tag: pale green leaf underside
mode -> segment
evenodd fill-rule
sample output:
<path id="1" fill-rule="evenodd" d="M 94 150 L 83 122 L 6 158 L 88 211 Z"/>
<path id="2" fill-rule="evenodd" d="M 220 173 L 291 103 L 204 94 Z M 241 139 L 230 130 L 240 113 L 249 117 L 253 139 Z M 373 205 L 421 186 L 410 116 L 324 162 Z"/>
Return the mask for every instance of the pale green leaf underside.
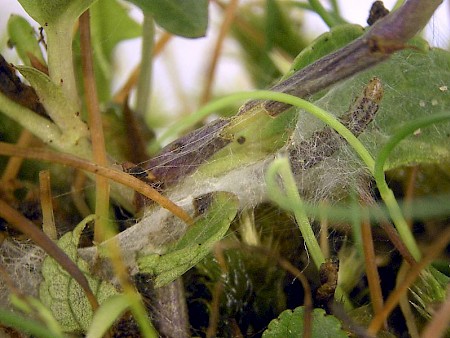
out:
<path id="1" fill-rule="evenodd" d="M 92 309 L 87 299 L 83 290 L 77 282 L 51 257 L 47 257 L 44 261 L 42 267 L 42 273 L 44 280 L 40 286 L 39 295 L 42 301 L 52 312 L 54 316 L 66 332 L 86 332 L 91 323 L 93 314 Z M 112 295 L 117 294 L 116 289 L 110 284 L 95 278 L 88 273 L 89 269 L 88 265 L 85 261 L 78 257 L 77 250 L 80 234 L 87 222 L 81 222 L 73 232 L 70 232 L 61 237 L 57 244 L 78 266 L 85 274 L 88 280 L 90 287 L 100 304 Z"/>
<path id="2" fill-rule="evenodd" d="M 194 266 L 210 252 L 214 244 L 224 236 L 236 214 L 238 206 L 238 199 L 232 194 L 224 192 L 216 192 L 211 194 L 211 200 L 207 209 L 188 230 L 186 234 L 176 243 L 169 248 L 164 255 L 152 254 L 144 256 L 138 259 L 139 271 L 152 274 L 154 278 L 155 287 L 159 287 L 169 283 L 177 278 Z"/>

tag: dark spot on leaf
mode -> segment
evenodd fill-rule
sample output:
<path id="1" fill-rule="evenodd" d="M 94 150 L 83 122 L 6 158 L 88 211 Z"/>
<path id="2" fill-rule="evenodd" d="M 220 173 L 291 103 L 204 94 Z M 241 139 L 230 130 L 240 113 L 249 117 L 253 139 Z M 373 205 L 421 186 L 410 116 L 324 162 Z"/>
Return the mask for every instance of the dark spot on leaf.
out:
<path id="1" fill-rule="evenodd" d="M 198 216 L 204 214 L 207 210 L 212 202 L 212 195 L 213 194 L 209 193 L 197 197 L 194 199 L 193 204 L 195 211 L 195 216 Z"/>
<path id="2" fill-rule="evenodd" d="M 236 141 L 240 144 L 244 144 L 246 140 L 247 139 L 243 136 L 239 136 Z"/>

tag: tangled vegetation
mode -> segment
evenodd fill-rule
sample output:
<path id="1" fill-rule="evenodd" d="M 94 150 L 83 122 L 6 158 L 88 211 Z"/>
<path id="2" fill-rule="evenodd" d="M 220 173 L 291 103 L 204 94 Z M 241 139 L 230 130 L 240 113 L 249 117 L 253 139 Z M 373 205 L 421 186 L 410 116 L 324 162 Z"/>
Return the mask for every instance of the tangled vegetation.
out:
<path id="1" fill-rule="evenodd" d="M 14 60 L 0 59 L 0 151 L 1 157 L 0 232 L 0 334 L 45 337 L 85 336 L 144 337 L 301 337 L 429 337 L 448 336 L 450 267 L 448 254 L 450 203 L 450 52 L 430 46 L 419 34 L 442 1 L 402 0 L 390 11 L 377 0 L 368 14 L 367 28 L 343 20 L 336 0 L 326 9 L 317 1 L 257 1 L 253 2 L 192 0 L 57 0 L 18 0 L 22 7 L 40 26 L 38 33 L 25 18 L 13 14 L 6 25 L 9 47 L 17 54 Z M 152 63 L 176 35 L 196 39 L 208 34 L 208 6 L 218 8 L 223 18 L 199 100 L 200 110 L 173 118 L 164 117 L 164 102 L 158 99 L 157 80 L 152 88 Z M 241 46 L 241 59 L 258 90 L 219 97 L 213 90 L 218 60 L 226 37 Z M 121 89 L 113 91 L 114 51 L 120 41 L 142 38 L 142 60 Z M 301 32 L 303 11 L 315 11 L 331 29 L 311 42 Z M 130 5 L 144 13 L 140 24 L 129 15 Z"/>

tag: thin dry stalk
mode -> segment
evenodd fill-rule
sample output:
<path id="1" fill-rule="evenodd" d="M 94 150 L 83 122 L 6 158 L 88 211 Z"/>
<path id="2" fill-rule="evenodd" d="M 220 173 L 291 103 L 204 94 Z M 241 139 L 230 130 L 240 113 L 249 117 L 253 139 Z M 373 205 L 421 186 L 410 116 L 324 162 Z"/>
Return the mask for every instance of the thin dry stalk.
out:
<path id="1" fill-rule="evenodd" d="M 409 335 L 413 338 L 419 338 L 419 331 L 416 324 L 416 319 L 414 315 L 408 298 L 408 294 L 404 294 L 399 301 L 399 305 L 405 319 L 406 327 L 407 325 Z M 403 262 L 398 272 L 396 282 L 397 288 L 405 278 L 405 276 L 408 270 L 409 265 L 405 262 Z"/>
<path id="2" fill-rule="evenodd" d="M 43 231 L 49 238 L 53 240 L 57 240 L 57 234 L 54 217 L 52 200 L 50 178 L 50 173 L 48 169 L 43 171 L 39 172 L 39 183 L 40 187 L 39 189 L 43 220 Z"/>
<path id="3" fill-rule="evenodd" d="M 24 159 L 19 157 L 10 157 L 6 166 L 4 170 L 0 181 L 3 187 L 8 186 L 10 182 L 12 182 L 17 176 L 19 172 Z M 22 131 L 16 144 L 19 146 L 24 147 L 28 146 L 35 136 L 29 131 L 24 129 Z"/>
<path id="4" fill-rule="evenodd" d="M 206 79 L 204 88 L 200 103 L 202 105 L 206 103 L 210 100 L 211 96 L 212 88 L 216 72 L 218 62 L 222 49 L 224 41 L 229 32 L 237 10 L 238 6 L 239 0 L 231 0 L 227 6 L 225 10 L 225 16 L 219 31 L 219 34 L 216 41 L 211 59 L 207 69 L 206 75 Z"/>
<path id="5" fill-rule="evenodd" d="M 399 285 L 390 295 L 386 301 L 382 311 L 374 317 L 369 326 L 368 331 L 369 334 L 374 335 L 378 332 L 389 315 L 397 305 L 400 299 L 408 290 L 408 289 L 419 276 L 422 270 L 426 268 L 446 247 L 450 240 L 450 229 L 448 229 L 442 233 L 442 236 L 437 239 L 429 249 L 428 253 L 417 263 L 412 266 L 405 278 Z"/>
<path id="6" fill-rule="evenodd" d="M 0 155 L 15 156 L 51 162 L 69 166 L 98 175 L 106 177 L 116 182 L 124 185 L 136 191 L 154 201 L 162 207 L 168 210 L 183 221 L 189 225 L 193 224 L 193 220 L 190 215 L 186 213 L 183 209 L 144 182 L 135 177 L 121 171 L 115 169 L 102 166 L 78 157 L 41 148 L 25 148 L 2 142 L 0 142 Z"/>
<path id="7" fill-rule="evenodd" d="M 206 333 L 206 338 L 211 338 L 216 336 L 217 329 L 219 321 L 220 309 L 219 310 L 220 304 L 220 299 L 223 293 L 224 288 L 221 279 L 215 283 L 213 292 L 212 293 L 212 299 L 209 320 L 209 324 Z"/>
<path id="8" fill-rule="evenodd" d="M 81 15 L 79 21 L 80 37 L 81 55 L 81 59 L 85 97 L 88 114 L 88 123 L 90 129 L 93 153 L 93 160 L 98 164 L 102 166 L 107 166 L 108 162 L 105 144 L 102 119 L 97 95 L 97 91 L 93 66 L 93 60 L 90 27 L 90 20 L 89 9 Z M 94 242 L 99 243 L 110 237 L 108 233 L 109 197 L 110 188 L 108 179 L 101 176 L 95 176 L 96 190 L 95 208 L 96 217 L 94 229 Z"/>
<path id="9" fill-rule="evenodd" d="M 371 224 L 365 219 L 361 224 L 361 233 L 364 256 L 366 273 L 367 278 L 369 287 L 370 296 L 372 303 L 374 314 L 376 315 L 382 311 L 383 305 L 383 299 L 380 282 L 380 277 L 378 273 L 376 262 L 376 258 L 374 250 L 373 240 L 371 228 Z"/>
<path id="10" fill-rule="evenodd" d="M 89 215 L 93 213 L 90 208 L 86 202 L 84 194 L 85 184 L 86 186 L 87 177 L 85 173 L 79 170 L 75 170 L 74 176 L 71 187 L 71 196 L 75 207 L 83 218 L 87 217 Z"/>

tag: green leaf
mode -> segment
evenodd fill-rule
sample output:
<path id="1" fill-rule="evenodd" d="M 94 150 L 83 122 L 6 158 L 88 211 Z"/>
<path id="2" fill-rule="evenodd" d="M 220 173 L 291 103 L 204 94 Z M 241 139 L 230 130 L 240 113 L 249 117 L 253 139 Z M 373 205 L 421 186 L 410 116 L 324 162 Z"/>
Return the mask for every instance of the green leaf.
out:
<path id="1" fill-rule="evenodd" d="M 176 243 L 169 247 L 166 253 L 162 255 L 156 254 L 152 254 L 141 257 L 137 260 L 140 271 L 154 275 L 154 279 L 155 287 L 161 287 L 171 282 L 182 275 L 209 254 L 214 244 L 224 236 L 236 214 L 238 206 L 238 200 L 233 194 L 224 192 L 215 192 L 202 196 L 200 202 L 200 209 L 205 211 L 188 230 L 184 236 Z"/>
<path id="2" fill-rule="evenodd" d="M 295 337 L 303 337 L 304 307 L 297 307 L 294 311 L 290 310 L 286 310 L 281 313 L 278 318 L 271 321 L 267 329 L 263 334 L 263 338 Z M 340 321 L 332 315 L 326 315 L 325 310 L 317 308 L 313 310 L 312 317 L 312 338 L 347 338 L 348 336 L 346 332 L 342 330 Z"/>
<path id="3" fill-rule="evenodd" d="M 75 77 L 73 68 L 72 39 L 73 28 L 78 18 L 95 0 L 81 0 L 77 1 L 67 0 L 46 0 L 42 1 L 26 0 L 19 1 L 27 13 L 41 25 L 45 29 L 47 40 L 48 69 L 50 78 L 57 84 L 61 86 L 64 92 L 74 103 L 78 103 L 78 96 L 76 88 Z"/>
<path id="4" fill-rule="evenodd" d="M 144 11 L 151 13 L 154 17 L 155 21 L 164 29 L 173 34 L 189 38 L 195 38 L 205 36 L 208 23 L 208 0 L 127 0 L 138 6 Z"/>
<path id="5" fill-rule="evenodd" d="M 64 143 L 74 145 L 83 137 L 87 137 L 89 135 L 88 130 L 85 124 L 79 117 L 80 113 L 77 109 L 77 105 L 70 101 L 64 94 L 61 88 L 57 85 L 45 74 L 34 68 L 26 66 L 15 66 L 28 81 L 35 90 L 39 97 L 40 101 L 44 106 L 50 117 L 64 134 Z"/>
<path id="6" fill-rule="evenodd" d="M 415 50 L 407 50 L 397 53 L 388 61 L 333 87 L 328 93 L 314 103 L 339 115 L 346 111 L 351 102 L 350 98 L 355 96 L 361 84 L 366 83 L 375 75 L 380 79 L 384 88 L 384 95 L 380 104 L 380 108 L 373 124 L 360 138 L 372 154 L 376 154 L 392 135 L 399 129 L 403 122 L 435 114 L 450 112 L 450 90 L 449 86 L 450 70 L 450 53 L 440 49 L 432 49 L 427 52 L 419 52 Z M 415 134 L 401 141 L 391 155 L 384 167 L 387 170 L 409 165 L 421 164 L 438 164 L 450 161 L 450 123 L 441 123 L 441 124 L 419 130 Z"/>
<path id="7" fill-rule="evenodd" d="M 289 77 L 294 73 L 312 63 L 322 57 L 329 54 L 338 49 L 348 44 L 352 41 L 359 37 L 364 33 L 364 29 L 362 26 L 354 24 L 343 24 L 334 27 L 328 32 L 321 35 L 317 38 L 307 47 L 300 52 L 294 60 L 288 73 L 282 78 L 285 79 Z"/>
<path id="8" fill-rule="evenodd" d="M 75 280 L 51 257 L 47 257 L 44 261 L 42 267 L 42 273 L 44 280 L 40 286 L 39 294 L 42 302 L 52 311 L 54 317 L 58 320 L 64 331 L 69 332 L 86 332 L 91 324 L 93 314 L 92 309 L 87 299 L 83 290 Z M 85 274 L 88 280 L 90 286 L 100 304 L 111 296 L 117 294 L 116 289 L 110 284 L 93 277 L 89 272 L 88 264 L 78 256 L 77 249 L 81 233 L 87 223 L 93 219 L 90 215 L 78 225 L 73 232 L 67 233 L 58 240 L 58 245 L 78 266 Z"/>
<path id="9" fill-rule="evenodd" d="M 93 45 L 95 49 L 95 53 L 101 53 L 106 60 L 111 61 L 112 53 L 117 44 L 122 41 L 135 38 L 141 36 L 141 25 L 129 16 L 127 8 L 117 1 L 105 0 L 98 0 L 91 8 L 91 25 Z"/>
<path id="10" fill-rule="evenodd" d="M 209 161 L 201 166 L 195 175 L 199 177 L 208 177 L 217 175 L 235 168 L 254 163 L 279 150 L 289 138 L 295 128 L 295 124 L 297 117 L 296 111 L 292 109 L 274 118 L 269 115 L 260 106 L 244 114 L 233 117 L 229 125 L 225 126 L 221 133 L 221 137 L 234 141 L 213 155 Z"/>
<path id="11" fill-rule="evenodd" d="M 264 88 L 273 84 L 275 80 L 280 78 L 282 74 L 271 51 L 275 51 L 285 53 L 293 58 L 308 44 L 303 35 L 299 34 L 297 27 L 301 26 L 302 22 L 301 17 L 289 15 L 289 8 L 285 8 L 284 3 L 279 1 L 269 1 L 265 2 L 252 2 L 240 7 L 239 13 L 242 20 L 233 22 L 232 29 L 232 33 L 241 47 L 242 52 L 245 56 L 246 66 L 257 88 Z"/>
<path id="12" fill-rule="evenodd" d="M 11 15 L 8 21 L 8 30 L 9 40 L 13 45 L 22 61 L 28 66 L 32 66 L 28 55 L 30 54 L 37 58 L 42 64 L 47 64 L 43 57 L 37 38 L 37 35 L 34 29 L 27 20 L 22 17 L 18 15 Z"/>
<path id="13" fill-rule="evenodd" d="M 264 27 L 266 38 L 266 50 L 270 50 L 274 47 L 278 48 L 292 56 L 297 55 L 301 49 L 303 49 L 307 43 L 305 40 L 304 35 L 299 33 L 298 27 L 301 23 L 294 21 L 295 20 L 289 12 L 290 8 L 288 9 L 282 1 L 270 0 L 266 0 L 266 8 L 265 27 Z"/>
<path id="14" fill-rule="evenodd" d="M 96 0 L 80 0 L 76 1 L 70 0 L 45 0 L 41 1 L 29 0 L 19 0 L 19 2 L 28 14 L 41 25 L 44 26 L 60 21 L 63 17 L 69 20 L 74 20 L 90 6 Z"/>
<path id="15" fill-rule="evenodd" d="M 92 324 L 89 329 L 86 335 L 86 338 L 99 338 L 103 337 L 106 332 L 119 317 L 130 305 L 129 301 L 126 295 L 120 294 L 109 297 L 98 309 L 93 317 Z"/>

